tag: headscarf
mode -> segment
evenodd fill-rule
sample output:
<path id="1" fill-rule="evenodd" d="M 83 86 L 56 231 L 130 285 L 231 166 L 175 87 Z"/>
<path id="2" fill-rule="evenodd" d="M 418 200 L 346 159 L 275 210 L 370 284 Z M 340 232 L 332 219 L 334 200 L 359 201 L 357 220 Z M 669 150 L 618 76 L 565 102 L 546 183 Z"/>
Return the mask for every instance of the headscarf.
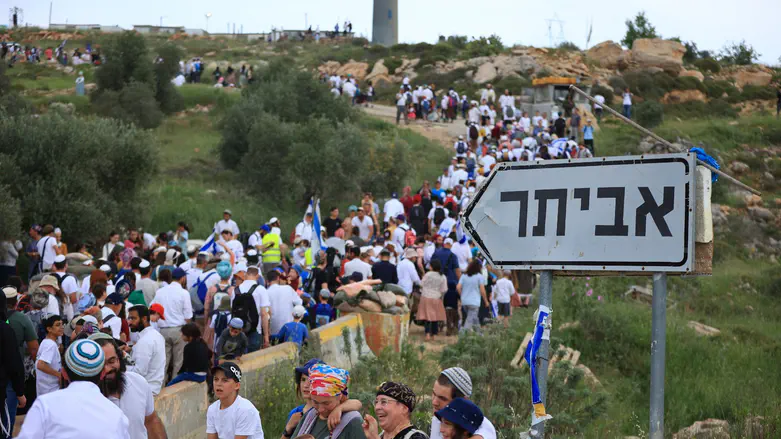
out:
<path id="1" fill-rule="evenodd" d="M 309 369 L 309 377 L 311 388 L 311 396 L 331 397 L 346 394 L 350 378 L 349 373 L 347 370 L 332 367 L 325 364 L 318 364 Z"/>
<path id="2" fill-rule="evenodd" d="M 217 272 L 220 277 L 220 278 L 224 280 L 229 278 L 232 273 L 232 269 L 230 263 L 225 261 L 221 261 L 221 262 L 217 264 L 216 269 Z"/>
<path id="3" fill-rule="evenodd" d="M 411 413 L 414 409 L 416 404 L 416 396 L 413 390 L 406 385 L 400 383 L 390 382 L 383 382 L 377 389 L 377 396 L 383 395 L 391 398 L 408 407 L 408 408 Z"/>
<path id="4" fill-rule="evenodd" d="M 120 259 L 124 268 L 129 268 L 130 266 L 130 261 L 137 256 L 136 251 L 131 248 L 125 248 L 120 254 Z"/>

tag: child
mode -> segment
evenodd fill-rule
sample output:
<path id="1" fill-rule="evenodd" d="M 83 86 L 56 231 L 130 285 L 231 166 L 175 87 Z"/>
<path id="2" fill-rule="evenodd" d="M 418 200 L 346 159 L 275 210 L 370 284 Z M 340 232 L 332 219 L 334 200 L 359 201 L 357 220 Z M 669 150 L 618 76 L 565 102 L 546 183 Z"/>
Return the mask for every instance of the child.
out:
<path id="1" fill-rule="evenodd" d="M 171 386 L 182 381 L 192 381 L 200 383 L 206 381 L 208 369 L 209 371 L 211 353 L 201 337 L 201 331 L 195 323 L 188 323 L 181 327 L 181 337 L 186 344 L 183 351 L 183 362 L 177 376 L 170 381 L 167 386 Z"/>
<path id="2" fill-rule="evenodd" d="M 330 323 L 332 314 L 332 307 L 328 304 L 328 300 L 330 297 L 330 291 L 327 289 L 322 289 L 320 292 L 320 304 L 317 305 L 315 309 L 315 327 L 323 326 Z"/>
<path id="3" fill-rule="evenodd" d="M 210 340 L 206 340 L 208 345 L 216 346 L 218 337 L 226 330 L 232 317 L 230 310 L 231 304 L 231 297 L 226 295 L 221 298 L 217 310 L 212 314 L 209 327 L 213 329 L 213 338 Z"/>
<path id="4" fill-rule="evenodd" d="M 153 329 L 159 331 L 158 323 L 160 319 L 165 320 L 164 313 L 164 306 L 158 303 L 154 303 L 149 307 L 150 317 L 150 324 Z"/>
<path id="5" fill-rule="evenodd" d="M 306 293 L 302 293 L 301 297 L 303 305 L 306 311 L 306 315 L 302 320 L 302 322 L 308 325 L 312 329 L 316 328 L 315 319 L 315 313 L 316 305 L 310 294 Z"/>
<path id="6" fill-rule="evenodd" d="M 502 278 L 497 281 L 494 289 L 498 308 L 498 316 L 504 322 L 505 327 L 509 327 L 509 318 L 511 315 L 511 298 L 516 292 L 511 279 L 512 273 L 508 270 L 504 270 Z"/>
<path id="7" fill-rule="evenodd" d="M 229 327 L 222 332 L 217 342 L 215 352 L 220 365 L 227 360 L 232 360 L 241 361 L 241 357 L 246 353 L 248 345 L 248 339 L 243 330 L 244 322 L 239 318 L 232 318 L 229 323 Z"/>
<path id="8" fill-rule="evenodd" d="M 294 308 L 292 314 L 295 321 L 287 323 L 283 326 L 277 336 L 280 342 L 293 342 L 299 344 L 300 347 L 307 341 L 308 333 L 306 326 L 300 322 L 306 312 L 304 307 L 300 305 L 296 305 Z"/>
<path id="9" fill-rule="evenodd" d="M 63 335 L 63 326 L 61 317 L 58 315 L 52 315 L 43 320 L 43 325 L 46 332 L 46 336 L 41 343 L 38 350 L 36 360 L 36 385 L 37 395 L 39 396 L 56 391 L 60 389 L 60 382 L 62 365 L 60 352 L 57 343 L 57 339 Z"/>
<path id="10" fill-rule="evenodd" d="M 217 400 L 208 407 L 207 414 L 207 423 L 206 432 L 209 437 L 232 438 L 239 436 L 249 439 L 260 439 L 264 438 L 259 412 L 252 403 L 238 395 L 241 387 L 241 369 L 235 363 L 225 362 L 212 369 L 213 377 L 214 393 Z"/>

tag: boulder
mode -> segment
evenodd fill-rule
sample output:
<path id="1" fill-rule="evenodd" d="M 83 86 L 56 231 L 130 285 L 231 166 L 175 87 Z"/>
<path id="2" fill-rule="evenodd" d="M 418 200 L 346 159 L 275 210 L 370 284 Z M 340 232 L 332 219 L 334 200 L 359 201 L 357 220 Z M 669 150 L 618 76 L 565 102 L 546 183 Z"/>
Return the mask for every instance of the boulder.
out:
<path id="1" fill-rule="evenodd" d="M 493 81 L 497 76 L 497 70 L 493 63 L 488 62 L 481 65 L 476 72 L 472 78 L 475 83 L 481 84 Z"/>
<path id="2" fill-rule="evenodd" d="M 704 81 L 704 75 L 700 71 L 694 70 L 687 70 L 683 69 L 679 74 L 679 76 L 686 77 L 693 77 L 697 78 L 700 82 Z"/>
<path id="3" fill-rule="evenodd" d="M 339 68 L 338 68 L 336 73 L 339 75 L 352 76 L 359 80 L 362 80 L 366 77 L 369 66 L 366 62 L 358 62 L 351 60 Z"/>
<path id="4" fill-rule="evenodd" d="M 673 439 L 730 439 L 729 428 L 729 424 L 726 420 L 710 419 L 702 421 L 698 421 L 689 427 L 683 429 L 678 432 L 673 434 Z"/>
<path id="5" fill-rule="evenodd" d="M 775 221 L 775 217 L 773 213 L 769 209 L 762 207 L 750 207 L 747 209 L 750 216 L 754 219 L 769 222 Z"/>
<path id="6" fill-rule="evenodd" d="M 665 94 L 662 99 L 662 103 L 667 104 L 678 104 L 693 101 L 707 102 L 707 97 L 702 91 L 694 89 L 696 90 L 673 90 Z"/>
<path id="7" fill-rule="evenodd" d="M 772 78 L 772 74 L 768 72 L 760 70 L 746 70 L 743 69 L 733 72 L 730 76 L 735 79 L 735 83 L 739 88 L 743 88 L 745 85 L 766 86 L 770 84 Z"/>
<path id="8" fill-rule="evenodd" d="M 371 72 L 366 76 L 365 80 L 371 80 L 376 77 L 382 75 L 388 76 L 389 72 L 388 68 L 384 64 L 384 59 L 379 59 L 374 65 Z"/>
<path id="9" fill-rule="evenodd" d="M 328 61 L 317 68 L 320 73 L 325 73 L 329 75 L 337 74 L 337 72 L 341 66 L 340 62 L 334 61 Z"/>
<path id="10" fill-rule="evenodd" d="M 586 53 L 586 58 L 604 68 L 611 69 L 617 69 L 625 66 L 625 56 L 624 51 L 620 45 L 612 41 L 608 40 L 591 47 Z"/>
<path id="11" fill-rule="evenodd" d="M 729 168 L 731 169 L 733 173 L 738 174 L 743 174 L 749 171 L 750 169 L 749 165 L 739 161 L 735 161 L 730 164 Z"/>
<path id="12" fill-rule="evenodd" d="M 500 55 L 495 57 L 492 62 L 496 69 L 499 77 L 504 77 L 509 76 L 514 73 L 530 74 L 540 69 L 540 67 L 531 56 L 516 56 Z"/>
<path id="13" fill-rule="evenodd" d="M 371 78 L 367 78 L 367 80 L 372 80 L 373 86 L 378 88 L 385 87 L 389 87 L 394 85 L 393 80 L 386 74 L 378 75 Z"/>
<path id="14" fill-rule="evenodd" d="M 716 226 L 724 224 L 727 222 L 727 212 L 722 210 L 722 206 L 718 204 L 712 203 L 711 206 L 711 210 L 713 225 Z"/>
<path id="15" fill-rule="evenodd" d="M 479 57 L 473 58 L 470 59 L 466 62 L 468 67 L 478 67 L 482 65 L 491 61 L 491 58 L 487 56 L 483 56 Z"/>
<path id="16" fill-rule="evenodd" d="M 722 333 L 719 329 L 705 325 L 701 323 L 694 321 L 689 321 L 687 324 L 688 327 L 692 329 L 700 336 L 705 336 L 710 337 L 719 335 Z"/>
<path id="17" fill-rule="evenodd" d="M 659 67 L 671 75 L 676 76 L 683 70 L 682 58 L 686 51 L 685 47 L 680 43 L 676 41 L 659 39 L 638 39 L 634 41 L 632 48 L 632 63 L 641 68 L 654 67 Z"/>

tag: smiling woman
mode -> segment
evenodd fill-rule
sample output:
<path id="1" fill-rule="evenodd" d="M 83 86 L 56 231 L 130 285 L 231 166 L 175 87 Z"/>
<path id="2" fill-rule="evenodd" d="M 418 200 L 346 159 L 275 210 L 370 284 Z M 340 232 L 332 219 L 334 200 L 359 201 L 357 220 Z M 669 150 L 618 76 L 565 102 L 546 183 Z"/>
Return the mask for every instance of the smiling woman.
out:
<path id="1" fill-rule="evenodd" d="M 340 405 L 348 400 L 347 393 L 350 376 L 347 370 L 332 367 L 325 364 L 316 364 L 309 369 L 309 375 L 311 402 L 314 409 L 309 411 L 299 423 L 292 437 L 296 437 L 307 434 L 311 435 L 317 439 L 335 438 L 344 439 L 365 439 L 365 435 L 361 423 L 361 417 L 358 412 L 352 411 L 342 414 L 340 422 L 330 431 L 328 421 L 329 416 L 341 410 Z"/>

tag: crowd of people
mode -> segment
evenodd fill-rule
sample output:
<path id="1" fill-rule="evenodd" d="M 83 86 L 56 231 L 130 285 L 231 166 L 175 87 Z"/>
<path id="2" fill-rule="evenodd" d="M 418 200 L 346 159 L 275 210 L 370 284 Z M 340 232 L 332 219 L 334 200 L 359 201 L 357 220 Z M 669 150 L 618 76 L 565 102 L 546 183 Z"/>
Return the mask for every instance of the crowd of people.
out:
<path id="1" fill-rule="evenodd" d="M 27 45 L 22 46 L 21 44 L 12 42 L 2 42 L 0 45 L 0 58 L 11 68 L 16 62 L 39 63 L 45 62 L 52 63 L 58 63 L 64 66 L 71 64 L 75 66 L 86 64 L 100 65 L 102 61 L 101 55 L 98 49 L 92 49 L 91 45 L 87 46 L 84 51 L 77 47 L 72 52 L 68 53 L 64 47 L 64 43 L 56 47 L 48 47 L 46 48 Z"/>

